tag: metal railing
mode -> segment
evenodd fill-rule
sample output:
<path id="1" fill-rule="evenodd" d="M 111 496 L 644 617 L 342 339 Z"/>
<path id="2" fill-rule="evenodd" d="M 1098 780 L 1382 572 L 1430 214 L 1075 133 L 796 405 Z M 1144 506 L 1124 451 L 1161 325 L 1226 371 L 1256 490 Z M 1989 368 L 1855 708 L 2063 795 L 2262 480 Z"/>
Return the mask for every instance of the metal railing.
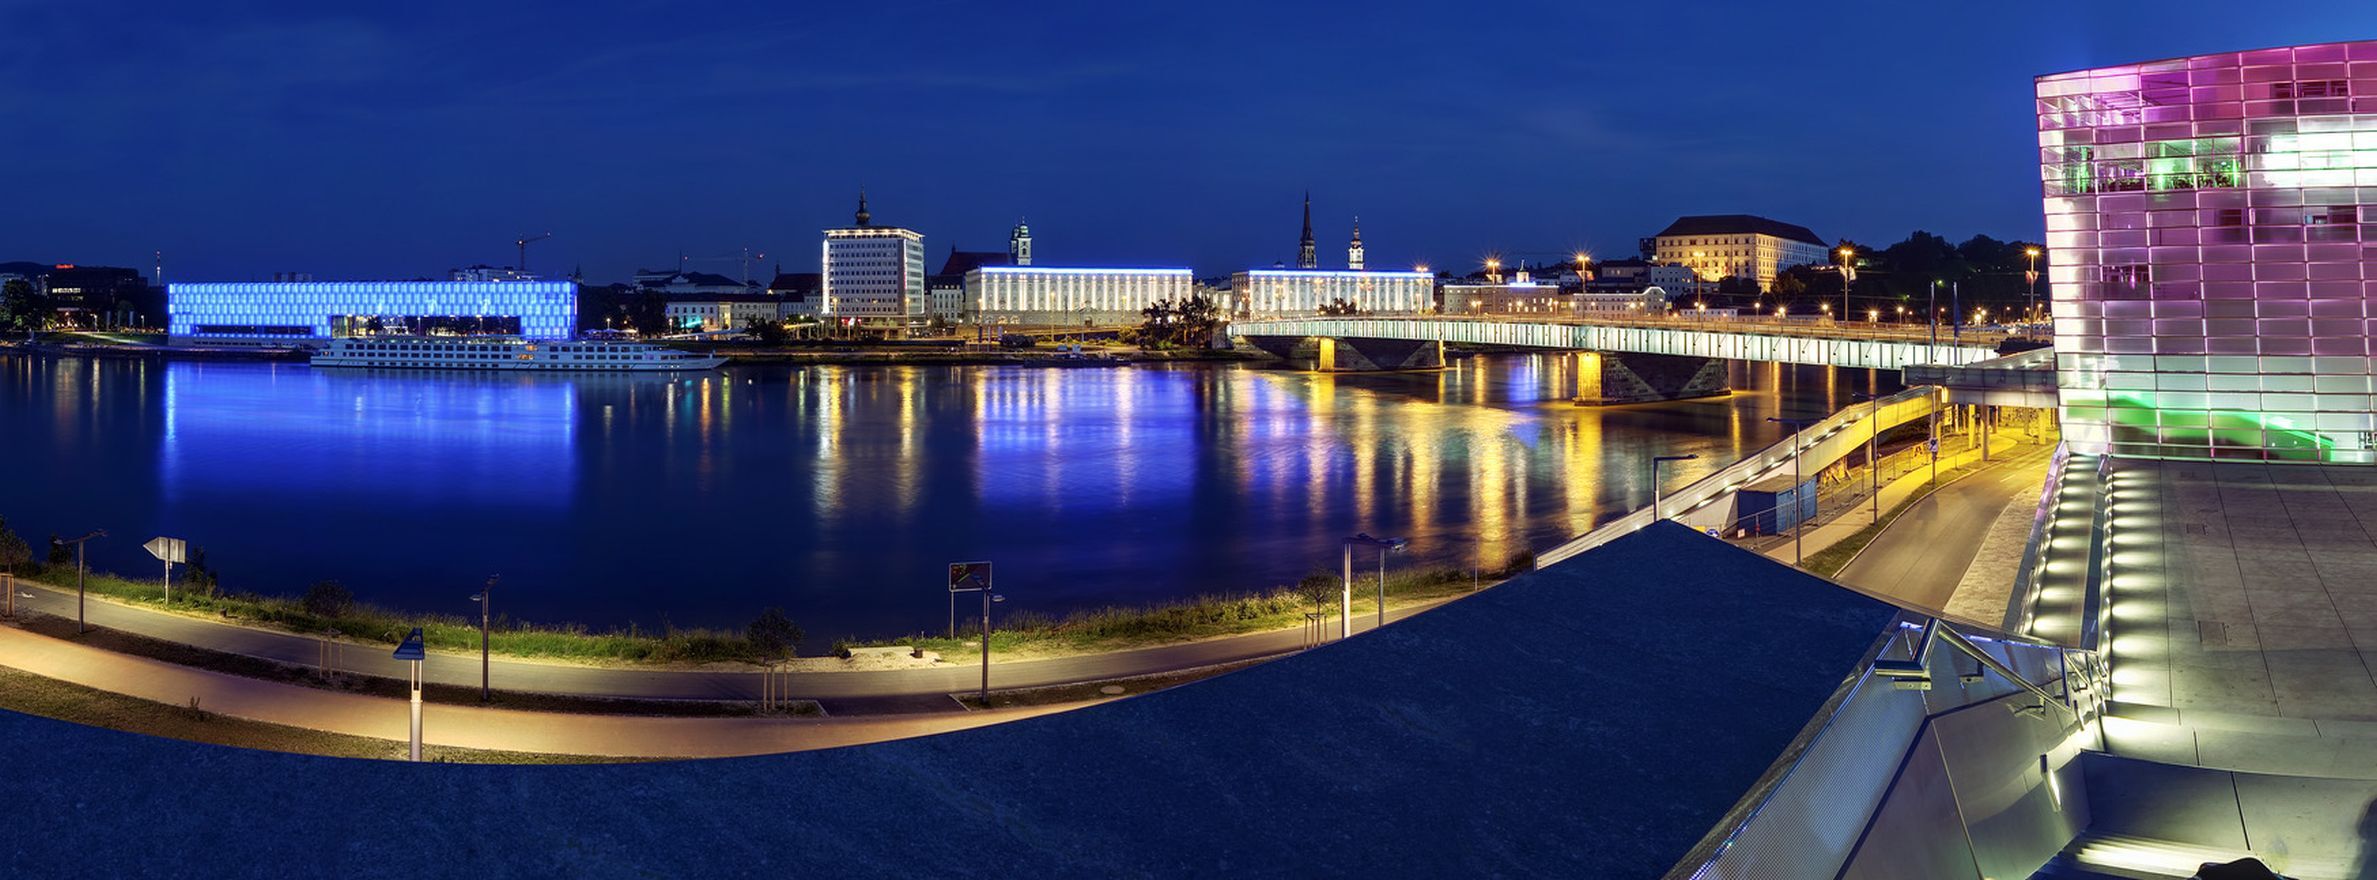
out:
<path id="1" fill-rule="evenodd" d="M 1793 457 L 1875 416 L 1880 427 L 1862 427 L 1854 437 L 1861 449 L 1867 430 L 1884 430 L 1920 418 L 1929 418 L 1939 400 L 1939 389 L 1928 386 L 1908 389 L 1880 399 L 1875 404 L 1851 406 L 1672 493 L 1663 495 L 1657 507 L 1680 520 L 1752 483 L 1790 468 Z M 1546 567 L 1639 530 L 1654 522 L 1651 505 L 1620 517 L 1538 555 L 1537 567 Z"/>
<path id="2" fill-rule="evenodd" d="M 1672 880 L 1836 875 L 1866 842 L 1865 832 L 1889 803 L 1901 764 L 1934 719 L 1978 704 L 2030 696 L 2042 704 L 2033 714 L 2016 711 L 1984 720 L 1999 727 L 2050 724 L 2057 739 L 2101 719 L 2104 670 L 2088 654 L 1996 633 L 1969 635 L 1956 625 L 1910 613 L 1902 614 L 1769 770 L 1667 875 Z M 1977 671 L 1964 672 L 1959 657 L 1978 663 Z M 1969 768 L 1975 776 L 2003 768 Z"/>

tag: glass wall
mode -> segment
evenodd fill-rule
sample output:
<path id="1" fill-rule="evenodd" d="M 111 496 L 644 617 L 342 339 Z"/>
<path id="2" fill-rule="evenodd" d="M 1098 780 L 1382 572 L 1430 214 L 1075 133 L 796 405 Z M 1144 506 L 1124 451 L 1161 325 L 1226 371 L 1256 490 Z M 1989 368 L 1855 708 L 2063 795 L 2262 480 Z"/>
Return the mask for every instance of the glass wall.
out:
<path id="1" fill-rule="evenodd" d="M 2377 41 L 2220 54 L 2044 76 L 2036 80 L 2042 184 L 2065 436 L 2075 451 L 2157 457 L 2372 463 L 2372 312 L 2377 276 L 2365 277 L 2369 246 L 2377 246 L 2377 220 L 2365 206 L 2377 203 Z"/>
<path id="2" fill-rule="evenodd" d="M 505 282 L 362 282 L 176 283 L 167 285 L 169 335 L 177 342 L 240 344 L 269 344 L 328 339 L 337 333 L 350 333 L 378 318 L 380 327 L 458 327 L 466 324 L 509 329 L 528 339 L 568 339 L 576 325 L 577 284 L 565 281 Z"/>

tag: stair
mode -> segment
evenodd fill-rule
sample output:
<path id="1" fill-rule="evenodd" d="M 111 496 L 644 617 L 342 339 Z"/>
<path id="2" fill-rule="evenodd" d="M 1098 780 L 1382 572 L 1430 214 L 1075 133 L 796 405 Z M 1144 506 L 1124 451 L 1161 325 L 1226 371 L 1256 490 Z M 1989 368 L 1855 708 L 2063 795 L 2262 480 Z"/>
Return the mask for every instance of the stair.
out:
<path id="1" fill-rule="evenodd" d="M 2182 880 L 2193 877 L 2198 867 L 2206 863 L 2224 863 L 2249 856 L 2258 857 L 2277 870 L 2283 864 L 2282 875 L 2290 880 L 2349 880 L 2356 876 L 2351 859 L 2286 857 L 2243 850 L 2222 849 L 2179 842 L 2121 835 L 2088 833 L 2077 839 L 2032 877 L 2036 880 Z"/>
<path id="2" fill-rule="evenodd" d="M 2377 722 L 2260 716 L 2116 703 L 2111 706 L 2104 728 L 2107 749 L 2114 754 L 2158 762 L 2241 772 L 2326 779 L 2377 780 Z"/>

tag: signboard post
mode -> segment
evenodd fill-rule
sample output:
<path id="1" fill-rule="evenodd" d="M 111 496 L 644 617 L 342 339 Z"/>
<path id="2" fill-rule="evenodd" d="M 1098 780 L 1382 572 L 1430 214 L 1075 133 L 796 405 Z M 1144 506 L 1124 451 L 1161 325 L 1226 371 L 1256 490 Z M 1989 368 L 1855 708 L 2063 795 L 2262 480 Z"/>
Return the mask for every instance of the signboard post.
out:
<path id="1" fill-rule="evenodd" d="M 424 634 L 422 628 L 415 627 L 393 652 L 394 659 L 410 661 L 410 741 L 409 760 L 415 762 L 421 761 L 422 737 L 422 699 L 423 677 L 422 669 L 425 658 Z"/>
<path id="2" fill-rule="evenodd" d="M 186 552 L 186 540 L 160 536 L 151 539 L 143 545 L 144 549 L 164 564 L 164 603 L 170 605 L 171 576 L 174 563 L 187 563 Z"/>
<path id="3" fill-rule="evenodd" d="M 960 592 L 979 592 L 982 596 L 981 628 L 982 664 L 979 696 L 984 708 L 988 709 L 988 694 L 991 632 L 990 623 L 990 606 L 996 599 L 992 593 L 992 562 L 951 563 L 948 567 L 948 586 L 951 598 L 952 618 L 951 627 L 954 638 L 954 596 Z"/>

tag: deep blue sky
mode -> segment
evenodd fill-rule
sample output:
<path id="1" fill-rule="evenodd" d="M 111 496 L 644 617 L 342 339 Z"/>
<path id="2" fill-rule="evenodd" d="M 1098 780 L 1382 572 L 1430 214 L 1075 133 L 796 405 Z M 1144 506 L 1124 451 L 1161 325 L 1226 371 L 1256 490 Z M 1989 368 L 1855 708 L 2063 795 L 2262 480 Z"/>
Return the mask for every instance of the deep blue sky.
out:
<path id="1" fill-rule="evenodd" d="M 1299 193 L 1312 189 L 1324 265 L 1341 261 L 1349 217 L 1359 213 L 1374 265 L 1466 266 L 1490 251 L 1632 253 L 1635 241 L 1681 213 L 1754 212 L 1808 225 L 1824 236 L 1891 241 L 1918 227 L 1950 235 L 2038 236 L 2029 78 L 2040 72 L 2266 45 L 2377 37 L 2377 8 L 2365 0 L 2001 2 L 1361 3 L 765 3 L 553 2 L 385 4 L 372 11 L 320 3 L 0 3 L 0 167 L 7 170 L 0 257 L 143 266 L 162 248 L 170 280 L 247 279 L 287 270 L 350 278 L 427 276 L 468 262 L 511 263 L 517 234 L 553 231 L 529 253 L 532 269 L 583 266 L 592 281 L 753 245 L 789 269 L 815 271 L 819 227 L 846 222 L 862 182 L 878 219 L 923 230 L 935 264 L 951 245 L 996 250 L 1018 216 L 1030 218 L 1043 264 L 1188 265 L 1211 275 L 1294 256 Z M 734 275 L 733 261 L 694 266 Z"/>

